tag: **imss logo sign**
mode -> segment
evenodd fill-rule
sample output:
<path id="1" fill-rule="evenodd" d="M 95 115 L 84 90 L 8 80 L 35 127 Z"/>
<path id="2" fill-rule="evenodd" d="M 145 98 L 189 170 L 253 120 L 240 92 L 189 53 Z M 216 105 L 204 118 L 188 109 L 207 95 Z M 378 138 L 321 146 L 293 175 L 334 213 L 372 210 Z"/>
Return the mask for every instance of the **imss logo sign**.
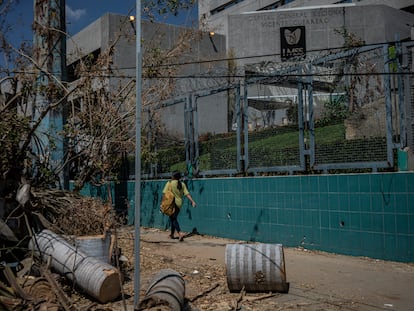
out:
<path id="1" fill-rule="evenodd" d="M 297 58 L 304 58 L 306 55 L 306 45 L 305 26 L 297 26 L 293 27 L 280 27 L 281 49 L 281 60 L 287 60 L 294 57 Z"/>

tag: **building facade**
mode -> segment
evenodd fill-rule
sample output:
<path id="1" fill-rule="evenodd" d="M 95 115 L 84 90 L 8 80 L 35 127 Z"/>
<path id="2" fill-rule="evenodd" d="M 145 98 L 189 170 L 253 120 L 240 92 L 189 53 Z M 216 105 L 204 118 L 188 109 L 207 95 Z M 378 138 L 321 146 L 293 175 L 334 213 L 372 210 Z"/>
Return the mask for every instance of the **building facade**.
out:
<path id="1" fill-rule="evenodd" d="M 135 29 L 128 16 L 108 13 L 97 20 L 67 40 L 67 61 L 69 82 L 76 84 L 77 80 L 75 68 L 79 61 L 90 55 L 96 56 L 106 51 L 110 46 L 114 44 L 111 68 L 112 75 L 107 78 L 105 85 L 110 91 L 124 92 L 127 98 L 129 93 L 134 101 L 134 93 L 136 70 L 136 52 Z M 216 81 L 211 84 L 202 76 L 198 78 L 199 74 L 211 71 L 210 59 L 222 59 L 226 55 L 224 36 L 216 34 L 213 39 L 209 34 L 192 30 L 194 33 L 187 47 L 183 49 L 183 54 L 173 59 L 173 63 L 180 64 L 177 72 L 172 75 L 170 80 L 174 80 L 174 88 L 171 92 L 171 102 L 164 98 L 159 97 L 158 91 L 148 95 L 152 103 L 150 109 L 159 109 L 162 125 L 173 135 L 183 139 L 185 132 L 185 113 L 186 98 L 189 93 L 220 85 L 220 81 Z M 174 48 L 179 39 L 188 29 L 175 25 L 158 23 L 143 20 L 141 28 L 143 56 L 147 50 L 157 48 L 167 51 Z M 201 120 L 201 132 L 223 132 L 227 131 L 226 113 L 212 115 L 205 105 L 200 107 L 201 113 L 212 117 Z M 214 111 L 221 111 L 226 110 L 226 106 L 217 106 L 221 101 L 214 101 L 210 107 Z M 150 86 L 154 81 L 147 77 L 143 78 L 143 88 Z M 152 64 L 144 65 L 143 71 L 149 71 Z M 161 77 L 162 82 L 169 83 L 167 77 Z M 185 98 L 181 101 L 173 101 L 178 98 Z M 217 61 L 214 66 L 222 66 Z M 142 116 L 146 118 L 146 113 Z"/>
<path id="2" fill-rule="evenodd" d="M 200 19 L 204 20 L 208 25 L 211 28 L 216 32 L 228 36 L 228 16 L 233 15 L 241 14 L 249 12 L 258 12 L 267 10 L 286 9 L 309 7 L 319 7 L 334 4 L 350 4 L 355 6 L 378 5 L 385 5 L 400 10 L 412 13 L 414 13 L 414 6 L 411 0 L 353 0 L 343 0 L 341 1 L 335 0 L 259 0 L 208 0 L 204 1 L 199 1 L 198 6 Z"/>
<path id="3" fill-rule="evenodd" d="M 204 25 L 216 32 L 226 36 L 226 48 L 236 60 L 241 75 L 253 70 L 253 74 L 267 73 L 275 69 L 305 61 L 310 61 L 314 58 L 336 52 L 345 47 L 351 37 L 363 45 L 370 45 L 392 43 L 398 41 L 411 41 L 414 24 L 414 6 L 412 1 L 401 0 L 391 1 L 372 1 L 368 0 L 356 1 L 345 1 L 319 0 L 305 1 L 239 0 L 227 1 L 226 0 L 199 1 L 199 13 Z M 255 122 L 262 126 L 267 124 L 280 125 L 286 123 L 287 104 L 283 104 L 284 100 L 294 101 L 298 92 L 295 88 L 287 88 L 268 84 L 248 86 L 249 119 L 263 119 Z M 279 108 L 273 111 L 265 111 L 256 103 L 261 100 L 265 102 L 264 97 L 274 99 L 280 103 Z M 272 114 L 272 120 L 265 120 L 264 115 Z M 315 104 L 328 95 L 323 93 L 321 99 L 315 98 Z M 250 68 L 262 68 L 260 72 Z M 289 44 L 289 40 L 293 41 L 298 40 L 293 44 Z M 270 64 L 267 68 L 263 68 L 264 64 Z M 269 106 L 269 101 L 265 105 Z"/>

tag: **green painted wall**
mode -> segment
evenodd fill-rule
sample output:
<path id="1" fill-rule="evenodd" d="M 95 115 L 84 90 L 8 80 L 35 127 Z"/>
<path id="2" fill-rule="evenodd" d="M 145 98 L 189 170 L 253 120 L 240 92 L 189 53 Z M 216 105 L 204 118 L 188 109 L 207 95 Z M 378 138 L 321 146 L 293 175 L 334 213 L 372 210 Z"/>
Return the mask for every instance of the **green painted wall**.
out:
<path id="1" fill-rule="evenodd" d="M 414 262 L 414 173 L 385 173 L 363 174 L 232 178 L 199 179 L 187 181 L 187 185 L 199 207 L 193 209 L 187 200 L 178 218 L 183 231 L 190 232 L 196 229 L 198 233 L 247 241 L 254 241 L 268 243 L 280 243 L 286 246 L 313 249 L 343 254 L 406 262 Z M 142 183 L 141 222 L 142 226 L 169 229 L 168 217 L 159 213 L 159 204 L 164 181 L 150 181 Z M 129 199 L 134 199 L 134 183 L 127 184 Z M 84 195 L 96 195 L 86 188 Z"/>

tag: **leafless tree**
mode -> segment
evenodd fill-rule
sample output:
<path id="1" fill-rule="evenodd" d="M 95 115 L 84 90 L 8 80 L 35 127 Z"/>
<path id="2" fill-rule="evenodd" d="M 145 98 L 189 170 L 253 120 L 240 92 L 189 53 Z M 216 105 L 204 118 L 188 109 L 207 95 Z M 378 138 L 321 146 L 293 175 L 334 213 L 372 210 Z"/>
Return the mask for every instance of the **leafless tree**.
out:
<path id="1" fill-rule="evenodd" d="M 1 48 L 7 58 L 7 67 L 0 68 L 0 111 L 1 115 L 0 128 L 0 182 L 7 184 L 11 181 L 15 190 L 23 179 L 36 186 L 49 186 L 54 183 L 61 172 L 69 169 L 75 181 L 76 188 L 80 189 L 87 182 L 102 182 L 117 175 L 119 165 L 126 154 L 132 154 L 134 149 L 135 115 L 135 91 L 123 92 L 108 86 L 108 79 L 115 73 L 112 58 L 118 43 L 118 39 L 98 55 L 89 55 L 82 57 L 75 70 L 78 78 L 73 84 L 62 81 L 50 71 L 46 70 L 27 47 L 12 47 L 6 37 L 1 35 Z M 190 42 L 198 37 L 198 30 L 183 30 L 176 43 L 166 49 L 157 46 L 157 40 L 146 42 L 143 57 L 143 85 L 142 104 L 145 109 L 168 97 L 174 87 L 174 80 L 167 78 L 179 70 L 179 60 L 191 47 Z M 65 143 L 65 152 L 62 163 L 51 166 L 50 157 L 47 150 L 41 146 L 41 140 L 36 132 L 43 118 L 52 111 L 63 108 L 67 113 L 63 129 L 59 134 Z M 151 18 L 168 13 L 176 14 L 182 9 L 193 5 L 193 1 L 143 1 L 143 13 Z M 50 38 L 61 30 L 34 24 L 33 29 Z M 36 106 L 36 99 L 40 91 L 47 99 L 49 104 L 41 109 Z M 13 1 L 1 1 L 0 8 L 3 17 L 8 13 Z M 40 87 L 36 82 L 39 72 L 46 76 L 49 83 Z M 143 155 L 148 157 L 151 149 L 144 134 Z M 132 91 L 135 87 L 135 80 L 130 77 L 124 77 L 130 80 L 126 85 Z M 2 34 L 11 27 L 1 20 Z M 152 109 L 152 120 L 158 120 Z M 130 27 L 129 21 L 125 21 L 125 27 Z M 9 191 L 2 188 L 1 195 Z M 34 111 L 41 111 L 35 117 Z M 154 123 L 157 128 L 162 125 Z M 50 143 L 53 149 L 53 139 Z M 119 37 L 123 35 L 121 29 Z"/>

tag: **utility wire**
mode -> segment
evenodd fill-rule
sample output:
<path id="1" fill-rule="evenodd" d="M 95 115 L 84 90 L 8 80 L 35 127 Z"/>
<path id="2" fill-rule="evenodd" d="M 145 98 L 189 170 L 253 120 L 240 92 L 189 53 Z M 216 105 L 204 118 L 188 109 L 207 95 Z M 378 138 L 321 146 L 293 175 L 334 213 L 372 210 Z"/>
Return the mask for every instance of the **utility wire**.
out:
<path id="1" fill-rule="evenodd" d="M 198 75 L 190 74 L 192 75 L 162 75 L 151 77 L 147 77 L 143 76 L 143 78 L 147 80 L 168 79 L 204 79 L 237 78 L 271 78 L 275 79 L 279 78 L 282 79 L 294 77 L 319 77 L 344 76 L 382 76 L 386 75 L 393 76 L 400 76 L 398 75 L 407 76 L 414 75 L 414 70 L 409 72 L 370 72 L 348 73 L 322 73 L 290 74 L 282 74 L 278 73 L 272 74 L 249 74 L 245 75 L 241 74 L 233 75 L 226 74 L 220 75 L 213 74 L 205 75 L 200 74 Z M 102 78 L 114 78 L 135 79 L 135 76 L 131 75 L 107 75 L 103 74 L 101 75 L 96 75 L 93 77 Z M 86 77 L 84 76 L 79 76 L 79 78 Z M 34 75 L 37 73 L 29 73 Z"/>
<path id="2" fill-rule="evenodd" d="M 280 53 L 273 53 L 271 54 L 265 54 L 259 55 L 216 59 L 208 60 L 190 61 L 186 62 L 174 63 L 151 65 L 147 65 L 143 66 L 143 69 L 154 69 L 152 70 L 160 69 L 164 67 L 175 67 L 191 65 L 210 64 L 210 63 L 234 61 L 239 60 L 245 60 L 257 58 L 266 58 L 280 56 Z M 337 53 L 339 53 L 355 49 L 357 54 L 358 48 L 389 44 L 390 45 L 397 43 L 395 40 L 394 42 L 390 42 L 370 44 L 352 48 L 344 47 L 339 47 L 309 50 L 306 53 L 325 52 L 329 52 L 331 53 L 319 57 L 322 58 Z M 195 75 L 193 74 L 184 76 L 180 75 L 176 76 L 171 75 L 165 76 L 154 76 L 155 79 L 172 78 L 180 79 L 183 78 L 218 78 L 216 77 L 226 78 L 235 77 L 244 78 L 246 75 L 211 75 L 207 73 L 209 75 L 205 76 L 199 74 Z M 129 67 L 120 67 L 108 69 L 103 68 L 84 71 L 88 73 L 103 72 L 110 70 L 112 71 L 135 70 L 135 66 L 131 66 Z M 134 76 L 119 74 L 107 74 L 96 76 L 104 78 L 110 77 L 117 78 L 134 78 Z M 18 71 L 12 71 L 9 73 L 20 74 L 24 73 L 29 74 L 38 74 L 38 72 Z M 368 75 L 366 74 L 375 75 L 372 73 L 357 73 L 349 74 L 342 74 L 345 75 Z M 405 72 L 401 73 L 379 73 L 376 75 L 391 74 L 408 74 Z M 311 75 L 315 76 L 317 74 L 309 74 L 307 75 L 294 75 L 297 76 L 307 76 Z M 321 76 L 329 76 L 329 74 L 321 74 Z M 404 42 L 414 43 L 414 40 Z M 300 61 L 306 64 L 306 59 Z M 81 73 L 80 78 L 86 76 Z M 290 65 L 287 62 L 286 68 Z M 143 77 L 147 79 L 152 79 L 147 77 Z M 338 74 L 330 74 L 334 76 Z M 282 75 L 286 77 L 290 75 Z M 407 55 L 412 53 L 408 52 Z M 362 53 L 368 53 L 367 51 Z M 407 54 L 401 54 L 402 56 Z"/>

